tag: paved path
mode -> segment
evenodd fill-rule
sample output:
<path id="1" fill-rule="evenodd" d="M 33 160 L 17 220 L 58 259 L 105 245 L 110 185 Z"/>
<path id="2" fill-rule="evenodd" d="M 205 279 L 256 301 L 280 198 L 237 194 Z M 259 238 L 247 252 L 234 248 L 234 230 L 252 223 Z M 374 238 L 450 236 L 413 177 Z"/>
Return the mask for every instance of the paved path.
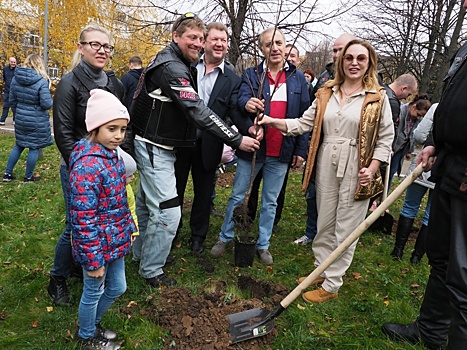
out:
<path id="1" fill-rule="evenodd" d="M 5 122 L 5 125 L 0 125 L 0 132 L 3 132 L 14 133 L 14 126 L 13 121 L 11 117 L 8 117 Z M 52 118 L 50 118 L 50 123 L 51 127 L 52 137 L 54 136 L 53 131 L 53 125 Z"/>
<path id="2" fill-rule="evenodd" d="M 13 121 L 11 117 L 8 117 L 5 121 L 5 125 L 0 125 L 0 131 L 8 132 L 10 133 L 14 133 L 14 128 Z"/>

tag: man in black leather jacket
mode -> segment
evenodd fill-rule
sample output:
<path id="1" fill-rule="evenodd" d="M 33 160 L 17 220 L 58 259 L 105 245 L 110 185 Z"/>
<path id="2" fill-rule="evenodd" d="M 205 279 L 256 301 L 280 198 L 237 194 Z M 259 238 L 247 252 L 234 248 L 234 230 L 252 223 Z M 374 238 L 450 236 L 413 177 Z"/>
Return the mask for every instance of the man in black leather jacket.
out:
<path id="1" fill-rule="evenodd" d="M 431 270 L 419 316 L 414 323 L 407 325 L 388 323 L 383 326 L 383 332 L 393 339 L 403 340 L 414 343 L 421 342 L 429 349 L 447 349 L 452 350 L 465 349 L 467 345 L 467 186 L 467 139 L 464 134 L 467 127 L 465 90 L 467 86 L 467 44 L 464 44 L 457 53 L 445 79 L 445 89 L 434 116 L 432 138 L 428 140 L 420 156 L 420 161 L 428 171 L 431 167 L 428 158 L 436 155 L 430 179 L 436 182 L 432 197 L 431 214 L 429 220 L 426 248 Z M 467 9 L 467 0 L 462 5 Z"/>
<path id="2" fill-rule="evenodd" d="M 170 251 L 172 241 L 176 233 L 181 214 L 174 170 L 175 154 L 174 147 L 194 147 L 196 143 L 196 128 L 204 130 L 219 138 L 229 146 L 251 152 L 259 147 L 259 141 L 242 135 L 232 129 L 210 109 L 205 104 L 196 93 L 196 69 L 190 65 L 198 60 L 203 44 L 205 27 L 203 22 L 192 13 L 188 13 L 175 20 L 172 32 L 172 43 L 156 55 L 143 73 L 136 91 L 130 112 L 136 159 L 140 175 L 140 182 L 137 198 L 137 214 L 139 221 L 140 236 L 142 243 L 139 274 L 152 286 L 157 287 L 164 285 L 168 286 L 176 284 L 175 280 L 165 275 L 162 269 Z"/>
<path id="3" fill-rule="evenodd" d="M 333 49 L 332 56 L 333 62 L 328 63 L 325 67 L 325 69 L 318 78 L 317 84 L 314 86 L 311 98 L 311 103 L 314 101 L 316 92 L 329 80 L 334 79 L 334 65 L 341 51 L 346 45 L 351 40 L 355 39 L 355 36 L 349 33 L 344 33 L 337 37 L 333 44 Z"/>

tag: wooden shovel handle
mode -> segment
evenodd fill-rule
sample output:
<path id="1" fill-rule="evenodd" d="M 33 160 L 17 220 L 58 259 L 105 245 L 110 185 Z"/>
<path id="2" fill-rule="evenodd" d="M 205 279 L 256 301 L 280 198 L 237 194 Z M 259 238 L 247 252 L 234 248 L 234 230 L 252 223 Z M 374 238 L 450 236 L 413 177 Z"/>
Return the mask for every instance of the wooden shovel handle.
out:
<path id="1" fill-rule="evenodd" d="M 410 185 L 418 178 L 423 171 L 422 163 L 420 163 L 411 174 L 409 174 L 397 188 L 370 214 L 346 239 L 312 272 L 297 287 L 284 298 L 280 303 L 283 308 L 287 308 L 299 295 L 337 259 L 343 254 L 348 247 L 352 244 L 367 230 L 369 226 L 379 218 L 385 211 L 406 189 Z"/>

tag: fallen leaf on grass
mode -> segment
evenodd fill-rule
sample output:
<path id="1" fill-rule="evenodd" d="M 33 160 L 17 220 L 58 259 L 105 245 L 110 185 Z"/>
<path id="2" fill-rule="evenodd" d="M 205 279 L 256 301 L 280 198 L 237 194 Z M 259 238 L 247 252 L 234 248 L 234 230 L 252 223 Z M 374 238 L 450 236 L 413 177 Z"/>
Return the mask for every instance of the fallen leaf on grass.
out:
<path id="1" fill-rule="evenodd" d="M 299 304 L 297 304 L 297 308 L 300 310 L 302 310 L 302 311 L 306 309 L 305 307 Z"/>
<path id="2" fill-rule="evenodd" d="M 35 212 L 37 213 L 30 214 L 29 217 L 31 218 L 35 218 L 39 216 L 39 213 Z"/>
<path id="3" fill-rule="evenodd" d="M 38 324 L 38 321 L 36 320 L 34 321 L 33 321 L 31 325 L 33 328 L 37 328 Z"/>
<path id="4" fill-rule="evenodd" d="M 266 272 L 268 273 L 272 273 L 273 271 L 273 270 L 272 266 L 268 265 L 266 268 Z"/>
<path id="5" fill-rule="evenodd" d="M 403 274 L 407 274 L 409 272 L 409 268 L 405 268 L 403 269 L 402 269 L 401 273 Z"/>
<path id="6" fill-rule="evenodd" d="M 36 303 L 40 301 L 39 300 L 36 296 L 34 299 Z"/>
<path id="7" fill-rule="evenodd" d="M 386 300 L 382 303 L 386 306 L 389 306 L 390 303 L 389 300 Z"/>
<path id="8" fill-rule="evenodd" d="M 138 304 L 134 301 L 130 301 L 127 305 L 128 309 L 129 308 L 133 306 L 137 306 Z"/>
<path id="9" fill-rule="evenodd" d="M 416 283 L 413 283 L 409 286 L 412 288 L 416 288 L 420 287 L 420 285 Z"/>
<path id="10" fill-rule="evenodd" d="M 353 274 L 353 278 L 356 280 L 360 279 L 361 277 L 362 279 L 362 275 L 358 272 L 354 272 Z"/>
<path id="11" fill-rule="evenodd" d="M 52 306 L 48 306 L 47 308 L 46 306 L 46 311 L 49 312 L 53 312 L 54 308 Z"/>
<path id="12" fill-rule="evenodd" d="M 69 329 L 67 329 L 67 336 L 71 338 L 72 339 L 74 339 L 74 335 L 71 333 Z"/>

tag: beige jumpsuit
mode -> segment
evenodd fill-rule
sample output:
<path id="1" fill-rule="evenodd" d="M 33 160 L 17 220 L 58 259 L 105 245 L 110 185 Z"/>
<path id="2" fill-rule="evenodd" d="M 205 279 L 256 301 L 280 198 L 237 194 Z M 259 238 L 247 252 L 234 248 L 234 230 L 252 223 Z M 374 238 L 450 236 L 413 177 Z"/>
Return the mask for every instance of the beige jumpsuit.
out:
<path id="1" fill-rule="evenodd" d="M 346 100 L 341 108 L 340 103 L 340 97 L 335 86 L 332 95 L 327 105 L 323 121 L 323 139 L 318 151 L 316 167 L 316 183 L 318 216 L 317 227 L 317 234 L 313 241 L 312 249 L 314 253 L 316 266 L 326 259 L 352 232 L 365 218 L 368 208 L 369 200 L 355 201 L 354 196 L 358 181 L 358 140 L 360 116 L 365 96 L 365 91 L 356 94 Z M 391 146 L 393 139 L 393 123 L 388 99 L 386 96 L 382 110 L 382 117 L 375 148 L 373 158 L 387 163 L 391 153 Z M 342 278 L 352 261 L 357 242 L 356 241 L 333 263 L 326 270 L 322 276 L 326 278 L 322 286 L 329 293 L 336 293 L 343 283 Z M 288 130 L 287 135 L 297 135 L 311 130 L 315 116 L 316 102 L 304 113 L 302 118 L 286 120 Z"/>

